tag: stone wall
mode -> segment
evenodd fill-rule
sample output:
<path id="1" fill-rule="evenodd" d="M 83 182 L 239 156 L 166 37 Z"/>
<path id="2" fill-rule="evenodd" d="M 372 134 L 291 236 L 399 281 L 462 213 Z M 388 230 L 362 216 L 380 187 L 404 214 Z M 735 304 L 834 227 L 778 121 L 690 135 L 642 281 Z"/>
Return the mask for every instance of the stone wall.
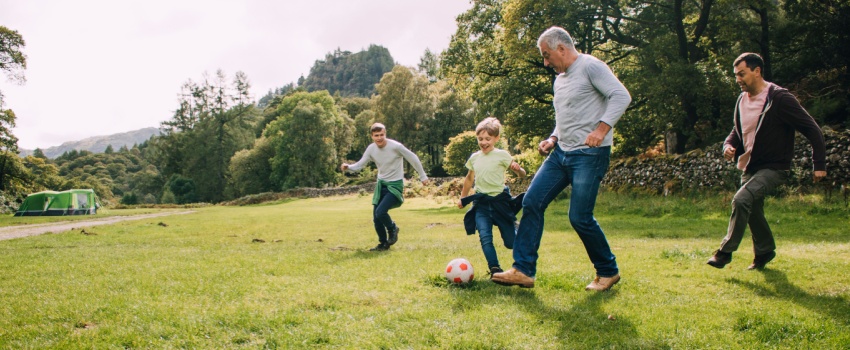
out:
<path id="1" fill-rule="evenodd" d="M 613 160 L 603 185 L 614 190 L 637 190 L 649 193 L 666 194 L 673 192 L 722 191 L 735 191 L 739 184 L 741 172 L 735 168 L 733 163 L 722 158 L 722 142 L 714 146 L 680 155 L 664 155 L 651 158 L 637 157 Z M 828 195 L 832 189 L 846 188 L 850 182 L 850 130 L 837 132 L 827 128 L 824 132 L 826 144 L 827 168 L 827 178 L 818 185 L 812 183 L 811 147 L 806 139 L 798 133 L 795 142 L 795 152 L 792 165 L 793 175 L 787 186 L 808 191 L 826 191 Z"/>
<path id="2" fill-rule="evenodd" d="M 612 160 L 609 171 L 603 182 L 603 187 L 614 191 L 637 191 L 646 193 L 667 195 L 673 193 L 717 191 L 734 191 L 738 188 L 741 172 L 722 157 L 721 142 L 714 146 L 680 155 L 663 155 L 655 157 L 636 157 Z M 818 185 L 812 184 L 811 148 L 807 140 L 798 134 L 793 161 L 794 173 L 787 186 L 805 191 L 824 191 L 830 196 L 833 189 L 840 189 L 846 196 L 850 191 L 850 130 L 839 132 L 825 129 L 827 156 L 827 179 Z M 221 205 L 246 205 L 291 198 L 320 197 L 353 194 L 372 195 L 376 183 L 370 182 L 363 185 L 326 188 L 302 188 L 281 192 L 270 192 L 246 196 Z M 463 177 L 446 177 L 442 178 L 431 178 L 431 184 L 424 186 L 417 181 L 406 183 L 404 197 L 416 197 L 439 196 L 455 197 L 460 195 Z M 532 177 L 521 179 L 509 178 L 508 185 L 514 195 L 526 191 Z"/>

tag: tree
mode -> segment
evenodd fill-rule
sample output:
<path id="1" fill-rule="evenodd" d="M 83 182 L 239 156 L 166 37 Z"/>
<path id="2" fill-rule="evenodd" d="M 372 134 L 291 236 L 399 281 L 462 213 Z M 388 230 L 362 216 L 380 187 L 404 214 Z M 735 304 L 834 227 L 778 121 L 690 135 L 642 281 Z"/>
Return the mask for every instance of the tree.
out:
<path id="1" fill-rule="evenodd" d="M 267 126 L 263 134 L 271 143 L 275 153 L 271 160 L 271 180 L 277 189 L 284 189 L 307 186 L 314 187 L 335 184 L 342 180 L 336 169 L 350 149 L 353 129 L 353 121 L 338 109 L 333 99 L 327 91 L 310 92 L 297 92 L 283 99 L 277 109 L 278 117 Z"/>
<path id="2" fill-rule="evenodd" d="M 429 49 L 427 47 L 423 55 L 420 59 L 420 63 L 418 65 L 418 69 L 419 73 L 423 74 L 428 77 L 429 81 L 434 82 L 438 81 L 440 79 L 439 64 L 440 57 Z"/>
<path id="3" fill-rule="evenodd" d="M 850 44 L 850 34 L 847 30 L 850 19 L 850 1 L 815 1 L 787 0 L 782 2 L 778 9 L 768 6 L 764 6 L 775 13 L 785 14 L 784 18 L 777 19 L 773 37 L 782 39 L 770 41 L 774 58 L 773 73 L 774 81 L 787 87 L 795 93 L 813 116 L 823 124 L 847 128 L 850 124 Z"/>
<path id="4" fill-rule="evenodd" d="M 578 50 L 595 56 L 607 62 L 631 92 L 634 102 L 623 122 L 636 134 L 618 134 L 620 139 L 635 141 L 629 148 L 637 149 L 651 145 L 669 130 L 674 146 L 672 150 L 678 153 L 716 141 L 717 120 L 730 113 L 727 95 L 734 86 L 729 79 L 726 51 L 720 51 L 729 38 L 716 36 L 717 28 L 712 23 L 725 20 L 723 16 L 737 6 L 734 1 L 706 0 L 690 2 L 677 0 L 667 3 L 639 1 L 589 1 L 475 0 L 472 9 L 458 17 L 458 29 L 443 57 L 443 71 L 460 90 L 468 89 L 482 113 L 497 115 L 520 136 L 531 137 L 546 134 L 552 130 L 551 86 L 555 75 L 551 69 L 544 66 L 536 45 L 537 36 L 552 24 L 562 26 L 573 35 Z M 718 3 L 723 6 L 722 11 L 713 11 Z M 625 120 L 632 118 L 630 126 Z"/>
<path id="5" fill-rule="evenodd" d="M 249 95 L 250 84 L 244 73 L 238 71 L 230 84 L 226 76 L 220 69 L 212 79 L 205 75 L 203 83 L 188 82 L 182 87 L 183 91 L 179 97 L 179 106 L 172 119 L 163 123 L 164 135 L 157 145 L 162 148 L 157 160 L 163 175 L 168 178 L 177 173 L 193 181 L 193 192 L 203 201 L 217 202 L 225 199 L 230 158 L 238 151 L 247 148 L 254 139 L 254 128 L 258 118 Z M 172 191 L 179 202 L 181 197 L 179 193 Z"/>
<path id="6" fill-rule="evenodd" d="M 445 159 L 443 163 L 443 167 L 449 175 L 458 176 L 465 175 L 468 170 L 465 165 L 470 156 L 479 149 L 476 135 L 474 131 L 466 131 L 451 138 L 449 143 L 445 148 Z"/>
<path id="7" fill-rule="evenodd" d="M 446 173 L 442 167 L 445 147 L 449 142 L 450 138 L 466 130 L 471 130 L 475 128 L 473 104 L 461 94 L 457 92 L 443 81 L 434 83 L 430 86 L 432 93 L 436 95 L 436 104 L 433 117 L 425 120 L 422 138 L 425 145 L 424 151 L 426 156 L 423 162 L 430 167 L 429 174 L 436 176 Z"/>
<path id="8" fill-rule="evenodd" d="M 416 74 L 409 68 L 402 66 L 395 66 L 392 71 L 384 75 L 376 87 L 375 105 L 374 109 L 378 115 L 377 121 L 382 122 L 387 128 L 387 136 L 404 144 L 413 151 L 425 151 L 426 145 L 420 137 L 427 121 L 433 117 L 434 107 L 434 97 L 431 93 L 429 80 L 424 76 Z"/>
<path id="9" fill-rule="evenodd" d="M 394 60 L 386 48 L 371 44 L 368 49 L 357 53 L 338 49 L 331 53 L 327 54 L 324 60 L 316 60 L 308 77 L 297 84 L 311 92 L 315 91 L 326 90 L 334 96 L 338 93 L 342 96 L 352 96 L 369 97 L 374 91 L 375 85 L 384 74 L 393 68 Z"/>
<path id="10" fill-rule="evenodd" d="M 26 55 L 21 51 L 26 45 L 24 39 L 19 33 L 4 26 L 0 26 L 0 71 L 2 71 L 12 80 L 21 83 L 25 82 L 24 70 L 26 69 Z"/>
<path id="11" fill-rule="evenodd" d="M 33 180 L 29 186 L 32 192 L 36 192 L 55 189 L 59 187 L 63 180 L 59 175 L 59 169 L 56 165 L 51 163 L 45 158 L 37 157 L 33 155 L 22 158 L 23 165 L 26 167 L 28 178 Z"/>
<path id="12" fill-rule="evenodd" d="M 252 148 L 239 151 L 231 158 L 229 170 L 230 174 L 229 178 L 231 182 L 228 187 L 234 198 L 237 197 L 271 191 L 274 189 L 271 180 L 271 175 L 272 171 L 270 161 L 274 156 L 274 149 L 272 144 L 267 137 L 261 137 L 255 140 Z"/>
<path id="13" fill-rule="evenodd" d="M 4 96 L 0 90 L 0 191 L 5 191 L 9 189 L 9 176 L 22 176 L 16 171 L 20 168 L 17 159 L 18 150 L 17 140 L 12 131 L 16 124 L 16 117 L 14 111 L 5 109 Z M 26 81 L 23 72 L 26 68 L 26 57 L 21 50 L 25 47 L 25 42 L 19 32 L 0 25 L 0 68 L 10 80 L 22 84 Z"/>

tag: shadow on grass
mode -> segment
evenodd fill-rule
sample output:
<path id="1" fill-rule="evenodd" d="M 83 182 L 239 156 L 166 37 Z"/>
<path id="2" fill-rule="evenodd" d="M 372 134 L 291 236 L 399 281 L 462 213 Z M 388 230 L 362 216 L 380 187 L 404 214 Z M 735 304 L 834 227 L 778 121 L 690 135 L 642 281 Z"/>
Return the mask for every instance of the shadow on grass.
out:
<path id="1" fill-rule="evenodd" d="M 517 304 L 538 318 L 540 323 L 556 323 L 558 328 L 558 339 L 562 348 L 588 347 L 593 348 L 604 348 L 622 346 L 628 344 L 639 345 L 634 342 L 639 336 L 634 325 L 628 320 L 609 314 L 601 308 L 604 304 L 614 300 L 617 295 L 617 290 L 603 293 L 588 293 L 584 296 L 573 301 L 569 308 L 564 308 L 558 305 L 548 305 L 541 301 L 534 292 L 527 290 L 520 290 L 516 292 L 512 290 L 509 292 Z"/>
<path id="2" fill-rule="evenodd" d="M 665 344 L 650 344 L 647 339 L 641 338 L 632 322 L 615 314 L 610 314 L 603 309 L 604 304 L 615 300 L 618 294 L 617 290 L 601 293 L 587 293 L 565 305 L 554 304 L 549 305 L 538 298 L 536 293 L 551 293 L 555 291 L 544 287 L 537 290 L 498 286 L 488 281 L 478 281 L 463 287 L 449 285 L 443 277 L 434 275 L 429 278 L 428 282 L 437 287 L 452 289 L 460 289 L 470 293 L 460 293 L 454 294 L 456 298 L 453 308 L 456 312 L 476 310 L 489 303 L 496 303 L 512 310 L 517 309 L 523 310 L 535 321 L 523 324 L 519 323 L 512 327 L 517 333 L 538 333 L 535 328 L 540 327 L 557 329 L 557 337 L 558 347 L 566 349 L 579 348 L 617 348 L 623 346 L 627 348 L 650 347 L 648 348 L 665 347 Z M 546 336 L 540 341 L 552 341 L 551 336 Z M 535 344 L 527 344 L 527 348 L 534 348 Z M 502 335 L 510 338 L 510 333 Z"/>
<path id="3" fill-rule="evenodd" d="M 462 217 L 463 214 L 465 214 L 469 207 L 463 209 L 459 209 L 455 206 L 447 204 L 447 205 L 442 207 L 436 208 L 428 208 L 406 209 L 411 212 L 414 212 L 418 215 L 439 215 L 441 216 L 449 214 L 456 214 Z"/>
<path id="4" fill-rule="evenodd" d="M 392 252 L 388 251 L 370 251 L 369 248 L 356 248 L 339 247 L 335 248 L 330 248 L 337 253 L 332 256 L 332 260 L 336 263 L 356 259 L 360 260 L 369 259 L 373 259 L 386 256 Z"/>
<path id="5" fill-rule="evenodd" d="M 765 278 L 766 285 L 732 278 L 728 279 L 730 283 L 742 286 L 750 289 L 761 296 L 766 296 L 774 298 L 787 300 L 818 313 L 831 317 L 837 321 L 846 325 L 850 323 L 850 304 L 846 298 L 842 296 L 820 295 L 814 295 L 795 285 L 788 281 L 786 274 L 780 271 L 767 268 L 761 271 Z"/>

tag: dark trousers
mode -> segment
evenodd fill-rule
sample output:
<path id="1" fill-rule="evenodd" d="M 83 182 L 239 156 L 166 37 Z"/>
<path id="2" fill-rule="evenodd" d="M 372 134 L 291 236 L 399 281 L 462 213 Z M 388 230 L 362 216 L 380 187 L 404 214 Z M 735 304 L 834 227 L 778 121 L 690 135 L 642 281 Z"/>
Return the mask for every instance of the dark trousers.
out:
<path id="1" fill-rule="evenodd" d="M 732 203 L 733 208 L 728 227 L 727 233 L 720 246 L 720 252 L 731 253 L 737 250 L 742 240 L 745 229 L 749 226 L 752 236 L 755 254 L 760 255 L 774 251 L 776 247 L 772 232 L 764 215 L 764 202 L 766 197 L 776 191 L 779 186 L 785 183 L 790 175 L 790 171 L 767 169 L 763 169 L 752 173 L 743 173 L 742 178 L 742 185 L 733 198 Z"/>
<path id="2" fill-rule="evenodd" d="M 395 224 L 388 213 L 390 209 L 397 207 L 400 203 L 397 197 L 390 193 L 386 187 L 381 188 L 381 198 L 378 204 L 373 206 L 373 220 L 376 232 L 379 238 L 379 242 L 384 244 L 388 243 L 387 236 L 388 231 L 395 229 Z"/>

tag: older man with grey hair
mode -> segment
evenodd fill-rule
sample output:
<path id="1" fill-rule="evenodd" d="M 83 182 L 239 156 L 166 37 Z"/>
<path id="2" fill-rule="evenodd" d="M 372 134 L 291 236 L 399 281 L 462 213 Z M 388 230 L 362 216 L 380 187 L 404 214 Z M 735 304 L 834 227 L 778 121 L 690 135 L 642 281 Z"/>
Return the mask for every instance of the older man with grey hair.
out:
<path id="1" fill-rule="evenodd" d="M 493 282 L 505 285 L 517 285 L 528 288 L 533 287 L 537 270 L 538 251 L 543 231 L 545 210 L 560 192 L 572 184 L 569 211 L 569 221 L 581 239 L 596 272 L 596 277 L 585 290 L 606 291 L 621 279 L 615 257 L 601 228 L 594 217 L 593 212 L 600 183 L 608 169 L 613 136 L 612 128 L 623 114 L 632 100 L 630 94 L 606 64 L 593 56 L 577 52 L 572 39 L 567 31 L 559 27 L 551 27 L 538 38 L 538 47 L 546 65 L 558 73 L 553 86 L 554 91 L 555 127 L 550 136 L 538 145 L 539 154 L 549 155 L 534 177 L 523 201 L 523 212 L 513 250 L 514 264 L 510 270 L 492 275 Z"/>

